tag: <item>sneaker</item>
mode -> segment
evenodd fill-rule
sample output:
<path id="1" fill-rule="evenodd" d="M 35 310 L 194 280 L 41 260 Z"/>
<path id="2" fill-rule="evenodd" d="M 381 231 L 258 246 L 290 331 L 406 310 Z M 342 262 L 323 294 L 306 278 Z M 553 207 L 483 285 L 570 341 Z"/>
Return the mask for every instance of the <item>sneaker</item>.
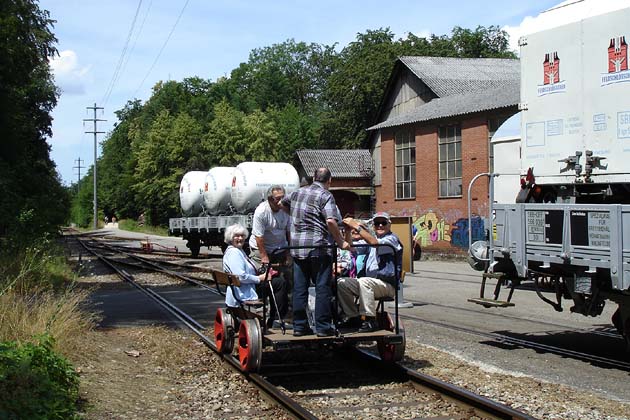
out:
<path id="1" fill-rule="evenodd" d="M 313 335 L 313 331 L 309 328 L 302 330 L 295 330 L 294 328 L 293 336 L 298 337 L 310 335 Z"/>
<path id="2" fill-rule="evenodd" d="M 379 329 L 376 323 L 375 319 L 367 319 L 362 322 L 362 323 L 358 331 L 361 333 L 366 333 L 375 331 Z"/>
<path id="3" fill-rule="evenodd" d="M 333 329 L 326 329 L 328 330 L 318 331 L 317 333 L 317 337 L 331 337 L 336 335 L 336 331 Z"/>

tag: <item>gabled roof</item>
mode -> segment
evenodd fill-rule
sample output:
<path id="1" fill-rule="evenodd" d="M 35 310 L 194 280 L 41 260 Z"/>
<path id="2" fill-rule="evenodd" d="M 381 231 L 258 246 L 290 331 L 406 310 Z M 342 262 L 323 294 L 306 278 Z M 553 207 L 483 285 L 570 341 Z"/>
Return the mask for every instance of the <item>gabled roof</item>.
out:
<path id="1" fill-rule="evenodd" d="M 520 90 L 518 85 L 513 85 L 480 92 L 449 96 L 435 99 L 404 114 L 392 117 L 383 122 L 368 128 L 368 130 L 373 130 L 438 119 L 503 108 L 516 107 L 518 103 Z"/>
<path id="2" fill-rule="evenodd" d="M 362 178 L 369 177 L 372 169 L 372 158 L 368 149 L 339 150 L 335 149 L 321 149 L 317 150 L 311 149 L 297 150 L 297 155 L 303 168 L 307 174 L 312 175 L 319 167 L 326 167 L 330 170 L 333 177 L 340 178 Z"/>
<path id="3" fill-rule="evenodd" d="M 517 107 L 520 97 L 520 65 L 518 59 L 431 57 L 402 56 L 398 59 L 390 78 L 383 103 L 392 92 L 394 79 L 398 77 L 403 66 L 421 80 L 438 97 L 401 115 L 396 115 L 369 128 L 370 130 L 432 120 L 509 107 Z M 382 108 L 378 115 L 382 115 Z"/>
<path id="4" fill-rule="evenodd" d="M 420 79 L 440 98 L 460 94 L 483 91 L 519 83 L 520 77 L 520 69 L 519 60 L 513 59 L 481 58 L 424 57 L 404 56 L 398 59 Z"/>

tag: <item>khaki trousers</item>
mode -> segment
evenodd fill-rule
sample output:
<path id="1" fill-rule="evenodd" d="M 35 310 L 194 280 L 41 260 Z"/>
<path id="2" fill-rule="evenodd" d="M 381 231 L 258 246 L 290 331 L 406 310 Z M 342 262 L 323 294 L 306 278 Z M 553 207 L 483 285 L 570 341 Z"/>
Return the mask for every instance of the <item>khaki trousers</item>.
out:
<path id="1" fill-rule="evenodd" d="M 394 297 L 396 292 L 393 286 L 378 279 L 369 277 L 353 278 L 338 278 L 338 288 L 337 292 L 340 306 L 342 310 L 347 318 L 352 318 L 360 316 L 375 317 L 376 315 L 377 300 L 386 297 Z M 358 308 L 355 302 L 356 297 L 360 298 Z"/>

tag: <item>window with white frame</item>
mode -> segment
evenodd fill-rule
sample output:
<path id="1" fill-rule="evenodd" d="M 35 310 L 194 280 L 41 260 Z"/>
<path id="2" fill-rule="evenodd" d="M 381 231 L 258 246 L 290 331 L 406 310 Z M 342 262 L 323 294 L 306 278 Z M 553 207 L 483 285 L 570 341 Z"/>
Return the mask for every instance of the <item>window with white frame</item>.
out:
<path id="1" fill-rule="evenodd" d="M 452 125 L 440 127 L 438 139 L 439 147 L 439 197 L 453 197 L 462 196 L 462 182 L 461 135 L 461 127 L 458 123 L 457 125 Z"/>
<path id="2" fill-rule="evenodd" d="M 412 129 L 406 129 L 397 132 L 395 135 L 395 156 L 396 176 L 395 180 L 396 184 L 396 199 L 406 199 L 415 198 L 416 182 L 416 174 L 415 137 Z"/>

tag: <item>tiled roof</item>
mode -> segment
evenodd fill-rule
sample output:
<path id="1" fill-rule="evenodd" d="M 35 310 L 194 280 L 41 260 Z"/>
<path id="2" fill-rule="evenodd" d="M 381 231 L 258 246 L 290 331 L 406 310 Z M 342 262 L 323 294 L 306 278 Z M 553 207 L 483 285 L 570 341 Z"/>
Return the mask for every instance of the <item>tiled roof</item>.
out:
<path id="1" fill-rule="evenodd" d="M 457 95 L 434 99 L 428 103 L 418 107 L 404 114 L 393 117 L 385 121 L 371 127 L 367 130 L 374 130 L 389 127 L 438 119 L 508 107 L 517 105 L 519 101 L 519 94 L 520 90 L 518 84 L 475 93 L 470 93 L 462 95 Z"/>
<path id="2" fill-rule="evenodd" d="M 329 168 L 333 177 L 344 178 L 363 178 L 368 177 L 372 167 L 372 159 L 368 149 L 341 150 L 331 149 L 306 149 L 297 151 L 298 158 L 304 169 L 308 175 L 312 175 L 317 168 L 324 167 Z"/>
<path id="3" fill-rule="evenodd" d="M 439 97 L 443 97 L 473 92 L 477 92 L 519 83 L 520 77 L 520 65 L 518 59 L 475 58 L 430 57 L 410 56 L 404 56 L 399 59 L 407 67 L 419 78 Z"/>
<path id="4" fill-rule="evenodd" d="M 394 116 L 367 129 L 370 130 L 438 119 L 519 105 L 520 65 L 517 59 L 476 58 L 424 57 L 403 56 L 399 58 L 400 63 L 406 67 L 432 90 L 438 97 L 403 114 Z"/>

